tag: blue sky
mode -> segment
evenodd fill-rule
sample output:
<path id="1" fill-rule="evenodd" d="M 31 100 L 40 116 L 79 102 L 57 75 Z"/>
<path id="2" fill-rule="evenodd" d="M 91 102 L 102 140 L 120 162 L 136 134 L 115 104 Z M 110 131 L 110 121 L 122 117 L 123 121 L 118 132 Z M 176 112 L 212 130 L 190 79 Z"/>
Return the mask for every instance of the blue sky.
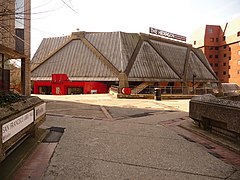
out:
<path id="1" fill-rule="evenodd" d="M 190 37 L 191 33 L 196 29 L 207 24 L 221 25 L 236 17 L 240 17 L 240 0 L 120 0 L 64 0 L 65 4 L 60 0 L 32 0 L 32 28 L 31 32 L 32 38 L 32 57 L 43 38 L 56 36 L 69 35 L 78 29 L 81 31 L 108 31 L 139 32 L 148 33 L 149 27 L 152 27 L 170 32 Z"/>

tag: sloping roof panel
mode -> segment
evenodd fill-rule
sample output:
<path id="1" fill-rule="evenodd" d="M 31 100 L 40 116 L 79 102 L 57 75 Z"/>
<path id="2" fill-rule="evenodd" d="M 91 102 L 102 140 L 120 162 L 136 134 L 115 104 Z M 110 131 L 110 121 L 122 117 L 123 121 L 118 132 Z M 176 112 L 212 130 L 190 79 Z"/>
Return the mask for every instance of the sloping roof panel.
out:
<path id="1" fill-rule="evenodd" d="M 188 48 L 184 46 L 180 46 L 164 42 L 154 41 L 156 40 L 151 40 L 156 48 L 171 64 L 178 72 L 178 73 L 182 75 L 184 70 L 184 65 L 186 57 L 187 49 Z"/>
<path id="2" fill-rule="evenodd" d="M 192 50 L 190 53 L 190 56 L 188 70 L 188 77 L 187 77 L 190 82 L 193 78 L 194 73 L 196 75 L 195 79 L 198 80 L 217 80 L 204 65 L 195 54 Z"/>
<path id="3" fill-rule="evenodd" d="M 113 32 L 105 32 L 101 33 L 87 33 L 85 37 L 92 45 L 96 48 L 120 71 L 124 71 L 133 52 L 136 46 L 139 39 L 139 35 L 137 33 L 133 33 Z"/>
<path id="4" fill-rule="evenodd" d="M 99 51 L 120 71 L 121 71 L 121 58 L 120 43 L 119 32 L 104 32 L 102 33 L 89 33 L 85 35 L 85 38 Z"/>
<path id="5" fill-rule="evenodd" d="M 54 74 L 67 74 L 70 78 L 79 77 L 100 77 L 108 79 L 109 77 L 112 78 L 116 78 L 116 77 L 107 66 L 100 61 L 99 60 L 80 40 L 72 40 L 70 43 L 65 46 L 62 50 L 58 52 L 48 59 L 48 61 L 44 62 L 41 66 L 41 68 L 36 68 L 32 73 L 32 77 L 51 77 L 53 73 Z"/>
<path id="6" fill-rule="evenodd" d="M 135 33 L 125 33 L 121 32 L 121 49 L 123 65 L 123 71 L 125 70 L 132 55 L 135 49 L 140 38 L 139 34 Z"/>
<path id="7" fill-rule="evenodd" d="M 167 64 L 151 46 L 146 42 L 144 42 L 142 46 L 135 62 L 130 72 L 129 77 L 130 82 L 133 78 L 135 81 L 138 77 L 140 81 L 141 80 L 145 80 L 150 81 L 154 79 L 158 79 L 158 81 L 162 79 L 179 79 L 179 78 L 174 72 Z"/>
<path id="8" fill-rule="evenodd" d="M 35 68 L 37 66 L 43 62 L 48 56 L 60 47 L 70 39 L 70 36 L 65 36 L 61 37 L 45 38 L 44 38 L 41 43 L 33 57 L 32 61 L 31 62 L 31 69 Z"/>

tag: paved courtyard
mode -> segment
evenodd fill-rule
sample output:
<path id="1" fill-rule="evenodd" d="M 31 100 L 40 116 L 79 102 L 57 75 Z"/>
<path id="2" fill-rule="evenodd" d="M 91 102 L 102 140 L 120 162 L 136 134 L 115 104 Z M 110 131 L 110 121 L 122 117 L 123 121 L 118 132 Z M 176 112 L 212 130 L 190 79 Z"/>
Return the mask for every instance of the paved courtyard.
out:
<path id="1" fill-rule="evenodd" d="M 209 152 L 210 148 L 194 141 L 188 139 L 177 131 L 167 125 L 171 122 L 178 122 L 188 119 L 188 106 L 189 100 L 171 100 L 161 101 L 137 99 L 118 99 L 110 95 L 84 95 L 62 96 L 38 96 L 47 102 L 47 119 L 41 128 L 60 127 L 65 128 L 62 136 L 59 142 L 52 146 L 53 152 L 51 159 L 46 164 L 41 178 L 46 180 L 57 179 L 128 179 L 234 179 L 240 179 L 239 166 L 227 162 Z M 27 174 L 30 178 L 34 176 Z M 240 157 L 236 154 L 236 158 Z"/>

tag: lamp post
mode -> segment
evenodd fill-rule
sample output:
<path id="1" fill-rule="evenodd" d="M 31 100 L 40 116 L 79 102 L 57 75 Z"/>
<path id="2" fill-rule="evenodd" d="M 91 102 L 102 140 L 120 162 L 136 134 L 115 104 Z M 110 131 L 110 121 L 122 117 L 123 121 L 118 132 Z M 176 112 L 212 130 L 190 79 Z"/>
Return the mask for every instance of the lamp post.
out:
<path id="1" fill-rule="evenodd" d="M 194 71 L 193 73 L 193 94 L 195 94 L 195 88 L 194 90 L 195 81 L 194 81 L 196 77 L 196 75 Z"/>

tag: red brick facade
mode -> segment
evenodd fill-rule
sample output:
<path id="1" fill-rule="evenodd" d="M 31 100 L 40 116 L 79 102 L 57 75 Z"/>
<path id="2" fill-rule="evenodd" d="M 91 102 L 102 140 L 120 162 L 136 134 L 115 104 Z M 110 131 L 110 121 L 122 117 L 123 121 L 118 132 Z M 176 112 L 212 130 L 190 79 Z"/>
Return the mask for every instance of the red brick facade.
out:
<path id="1" fill-rule="evenodd" d="M 194 33 L 192 39 L 191 37 L 191 42 L 194 46 L 202 49 L 211 66 L 221 82 L 228 83 L 236 83 L 240 86 L 240 19 L 237 19 L 229 23 L 227 23 L 223 26 L 213 25 L 206 25 L 205 29 L 200 29 Z"/>

